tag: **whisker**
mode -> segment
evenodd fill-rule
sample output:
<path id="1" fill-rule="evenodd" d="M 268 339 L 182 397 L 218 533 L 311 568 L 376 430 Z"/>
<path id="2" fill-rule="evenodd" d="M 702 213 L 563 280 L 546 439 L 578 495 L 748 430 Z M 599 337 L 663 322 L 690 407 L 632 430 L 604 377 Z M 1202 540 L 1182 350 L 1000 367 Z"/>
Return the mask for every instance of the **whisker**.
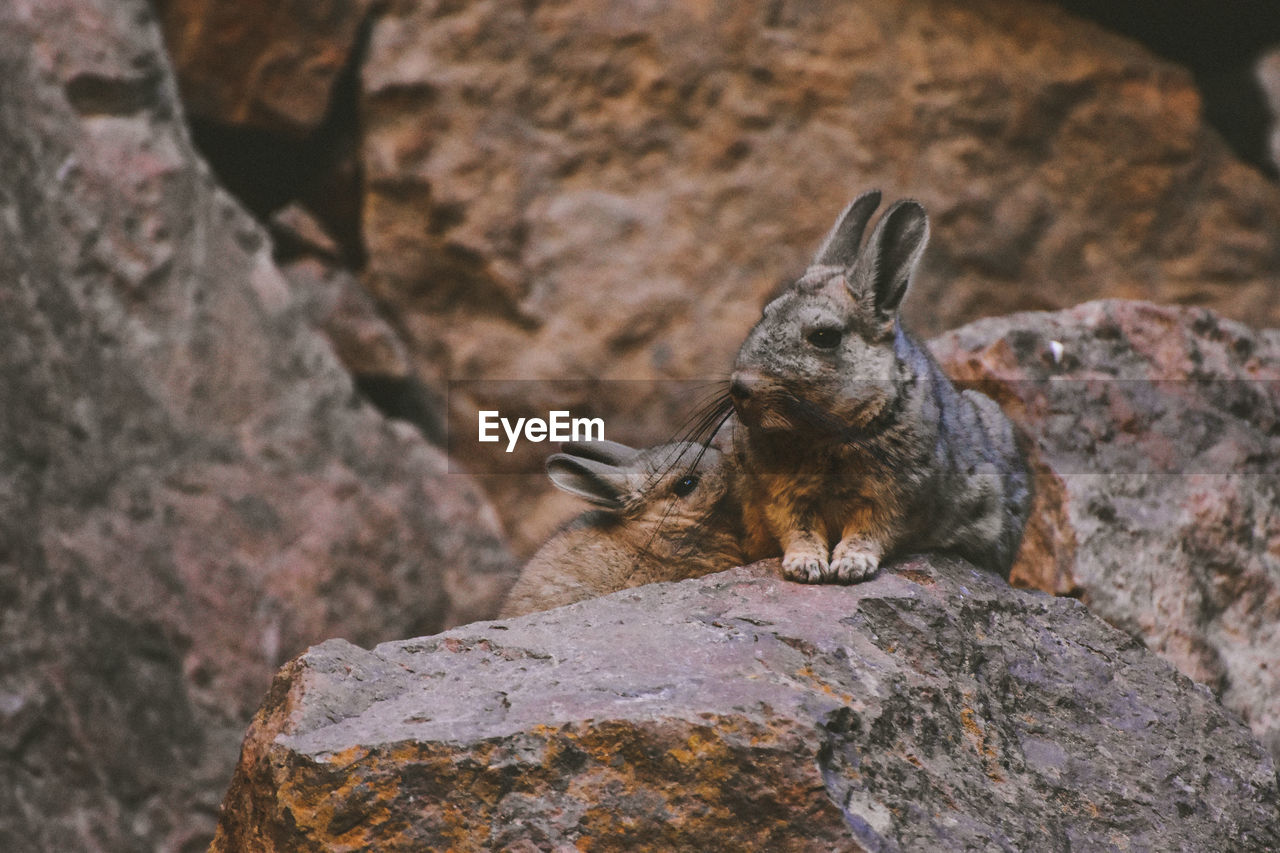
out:
<path id="1" fill-rule="evenodd" d="M 732 413 L 732 402 L 726 390 L 716 382 L 717 393 L 698 404 L 667 443 L 678 446 L 673 450 L 668 464 L 659 465 L 646 481 L 645 487 L 648 488 L 672 471 L 681 458 L 682 452 L 678 445 L 686 443 L 699 444 L 701 448 L 687 470 L 695 470 L 702 459 L 710 440 Z"/>
<path id="2" fill-rule="evenodd" d="M 680 440 L 706 444 L 733 411 L 733 404 L 726 387 L 713 398 L 704 403 L 686 422 L 687 426 Z"/>
<path id="3" fill-rule="evenodd" d="M 710 438 L 718 431 L 733 413 L 732 403 L 726 392 L 704 406 L 696 421 L 685 435 Z M 654 539 L 660 535 L 676 505 L 679 498 L 673 495 L 667 501 L 662 516 L 642 548 L 644 553 L 650 554 Z M 686 437 L 684 441 L 696 444 L 698 448 L 697 453 L 686 469 L 690 472 L 696 471 L 706 453 L 711 448 L 706 441 L 694 441 Z M 677 449 L 675 457 L 669 466 L 665 466 L 655 473 L 653 482 L 659 481 L 669 473 L 679 461 L 682 455 Z"/>
<path id="4" fill-rule="evenodd" d="M 731 401 L 727 406 L 722 406 L 722 412 L 713 412 L 708 418 L 704 430 L 710 429 L 705 432 L 706 440 L 698 442 L 700 449 L 694 460 L 692 467 L 696 469 L 706 452 L 710 447 L 709 440 L 714 437 L 733 414 Z M 718 420 L 713 416 L 718 415 Z"/>
<path id="5" fill-rule="evenodd" d="M 719 411 L 724 405 L 731 405 L 731 401 L 728 396 L 727 383 L 709 383 L 710 393 L 705 394 L 677 429 L 671 440 L 675 441 L 692 440 L 690 436 L 700 436 L 705 430 L 705 421 L 715 412 Z"/>

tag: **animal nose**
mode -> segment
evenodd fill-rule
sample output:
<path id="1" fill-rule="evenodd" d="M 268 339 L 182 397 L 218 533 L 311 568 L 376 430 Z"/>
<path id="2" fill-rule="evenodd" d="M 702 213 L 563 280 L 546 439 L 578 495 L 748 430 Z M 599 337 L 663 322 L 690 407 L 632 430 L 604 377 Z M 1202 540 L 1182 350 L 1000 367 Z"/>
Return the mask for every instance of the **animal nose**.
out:
<path id="1" fill-rule="evenodd" d="M 752 372 L 740 371 L 733 374 L 729 390 L 731 398 L 738 402 L 743 402 L 751 398 L 754 388 L 759 381 L 760 377 Z"/>

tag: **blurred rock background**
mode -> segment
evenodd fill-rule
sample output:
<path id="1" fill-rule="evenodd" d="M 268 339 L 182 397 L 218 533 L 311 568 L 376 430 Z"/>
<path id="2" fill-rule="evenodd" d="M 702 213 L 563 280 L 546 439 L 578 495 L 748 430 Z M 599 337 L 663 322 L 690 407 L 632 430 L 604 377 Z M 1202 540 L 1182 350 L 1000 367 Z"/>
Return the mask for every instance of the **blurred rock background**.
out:
<path id="1" fill-rule="evenodd" d="M 618 419 L 634 443 L 667 439 L 689 411 L 688 380 L 718 381 L 768 293 L 800 269 L 841 205 L 867 186 L 924 201 L 935 235 L 906 307 L 910 323 L 927 337 L 981 317 L 1117 297 L 1199 306 L 1258 327 L 1280 325 L 1280 202 L 1275 155 L 1280 19 L 1269 2 L 1033 2 L 948 0 L 654 4 L 601 0 L 518 3 L 429 0 L 121 0 L 12 0 L 0 7 L 0 443 L 0 765 L 0 848 L 203 850 L 241 733 L 273 669 L 311 643 L 336 635 L 364 644 L 435 631 L 491 613 L 520 557 L 577 507 L 547 490 L 543 476 L 467 476 L 487 460 L 443 451 L 447 434 L 472 434 L 478 405 L 534 415 L 553 405 Z M 1258 573 L 1276 572 L 1270 514 L 1241 534 Z M 646 380 L 569 386 L 552 401 L 541 381 L 466 385 L 489 380 Z M 1045 569 L 1049 589 L 1080 594 L 1076 583 Z M 1161 327 L 1123 324 L 1125 341 Z"/>
<path id="2" fill-rule="evenodd" d="M 162 21 L 198 142 L 222 180 L 264 220 L 274 220 L 284 261 L 312 246 L 318 228 L 337 267 L 351 271 L 393 333 L 380 335 L 345 311 L 343 357 L 387 412 L 421 411 L 449 379 L 718 379 L 767 293 L 800 268 L 840 206 L 868 185 L 921 199 L 930 209 L 935 235 L 906 312 L 915 329 L 928 336 L 981 316 L 1066 307 L 1102 295 L 1211 306 L 1232 317 L 1267 325 L 1279 315 L 1280 202 L 1267 149 L 1268 107 L 1254 67 L 1280 39 L 1280 23 L 1265 3 L 1242 3 L 1228 16 L 1209 3 L 1065 4 L 910 2 L 706 4 L 676 9 L 625 2 L 484 3 L 282 4 L 231 12 L 228 4 L 163 0 Z M 630 439 L 666 439 L 689 401 L 655 387 L 614 396 L 607 386 L 568 394 L 562 404 L 645 424 Z M 527 553 L 570 508 L 555 495 L 531 514 L 532 498 L 547 492 L 536 474 L 516 487 L 508 477 L 490 489 L 519 553 Z M 514 385 L 488 404 L 530 415 L 546 408 L 544 389 Z M 459 433 L 474 431 L 473 395 L 460 394 L 450 420 Z"/>

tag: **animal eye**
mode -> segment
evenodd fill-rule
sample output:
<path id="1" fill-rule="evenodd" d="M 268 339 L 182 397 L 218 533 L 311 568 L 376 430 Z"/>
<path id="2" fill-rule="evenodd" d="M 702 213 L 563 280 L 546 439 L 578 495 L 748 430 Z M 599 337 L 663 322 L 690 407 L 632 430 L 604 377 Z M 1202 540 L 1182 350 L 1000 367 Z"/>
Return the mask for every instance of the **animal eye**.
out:
<path id="1" fill-rule="evenodd" d="M 689 475 L 674 483 L 673 492 L 679 497 L 684 497 L 688 495 L 697 487 L 699 480 L 696 476 Z"/>
<path id="2" fill-rule="evenodd" d="M 820 349 L 833 349 L 840 345 L 842 334 L 839 329 L 830 327 L 822 327 L 809 332 L 806 337 L 807 341 L 812 345 Z"/>

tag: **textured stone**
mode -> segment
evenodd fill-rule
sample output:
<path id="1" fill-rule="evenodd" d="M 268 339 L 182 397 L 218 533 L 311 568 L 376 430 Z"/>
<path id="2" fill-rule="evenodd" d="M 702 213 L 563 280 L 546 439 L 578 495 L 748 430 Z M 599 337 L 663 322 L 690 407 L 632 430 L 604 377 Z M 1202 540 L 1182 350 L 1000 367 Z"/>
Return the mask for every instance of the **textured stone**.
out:
<path id="1" fill-rule="evenodd" d="M 809 1 L 690 5 L 568 0 L 535 4 L 402 0 L 374 19 L 362 79 L 366 284 L 400 321 L 420 370 L 429 379 L 722 378 L 769 290 L 801 270 L 835 215 L 852 196 L 870 187 L 921 199 L 932 215 L 933 239 L 905 310 L 916 331 L 927 336 L 969 320 L 1019 309 L 1053 309 L 1101 296 L 1213 305 L 1234 317 L 1280 324 L 1280 189 L 1236 161 L 1200 120 L 1200 102 L 1189 75 L 1116 35 L 1041 3 L 870 0 L 836 5 Z M 587 402 L 621 422 L 649 412 L 671 412 L 640 443 L 668 441 L 688 402 L 656 385 L 643 399 L 598 388 Z M 545 392 L 530 384 L 483 407 L 545 411 Z M 519 541 L 530 496 L 496 500 Z M 472 435 L 475 423 L 455 418 L 453 431 Z"/>
<path id="2" fill-rule="evenodd" d="M 1276 47 L 1262 55 L 1257 62 L 1255 70 L 1256 78 L 1264 96 L 1271 119 L 1267 143 L 1267 151 L 1276 169 L 1280 171 L 1280 47 Z"/>
<path id="3" fill-rule="evenodd" d="M 221 0 L 156 0 L 167 46 L 177 72 L 185 107 L 200 118 L 300 137 L 318 127 L 325 116 L 336 79 L 351 57 L 361 25 L 370 8 L 370 0 L 279 0 L 236 2 Z"/>
<path id="4" fill-rule="evenodd" d="M 368 294 L 350 273 L 316 257 L 303 257 L 282 266 L 282 271 L 298 291 L 306 296 L 310 304 L 310 313 L 328 337 L 345 368 L 356 376 L 376 376 L 403 379 L 412 374 L 412 367 L 406 347 L 389 323 L 381 317 Z"/>
<path id="5" fill-rule="evenodd" d="M 144 0 L 13 0 L 0 5 L 0 274 L 0 776 L 0 850 L 192 850 L 206 846 L 244 727 L 280 663 L 322 638 L 341 635 L 366 643 L 427 632 L 492 614 L 512 576 L 494 513 L 467 476 L 448 476 L 444 454 L 361 403 L 327 343 L 306 321 L 305 305 L 273 265 L 266 236 L 212 180 L 190 147 L 157 28 Z"/>
<path id="6" fill-rule="evenodd" d="M 1041 472 L 1042 503 L 1019 565 L 1025 582 L 1079 595 L 1095 613 L 1137 637 L 1192 678 L 1208 685 L 1280 756 L 1280 508 L 1280 331 L 1255 331 L 1204 309 L 1162 307 L 1140 302 L 1103 301 L 1052 314 L 1022 314 L 980 321 L 933 340 L 933 349 L 954 376 L 980 383 L 1033 438 Z"/>
<path id="7" fill-rule="evenodd" d="M 776 561 L 676 584 L 653 585 L 515 620 L 479 623 L 432 637 L 360 649 L 338 640 L 314 648 L 282 670 L 252 728 L 224 809 L 214 851 L 491 849 L 874 850 L 1270 850 L 1280 843 L 1280 798 L 1272 760 L 1241 723 L 1200 687 L 1071 600 L 1017 591 L 961 562 L 912 560 L 857 586 L 810 586 L 782 581 Z"/>

